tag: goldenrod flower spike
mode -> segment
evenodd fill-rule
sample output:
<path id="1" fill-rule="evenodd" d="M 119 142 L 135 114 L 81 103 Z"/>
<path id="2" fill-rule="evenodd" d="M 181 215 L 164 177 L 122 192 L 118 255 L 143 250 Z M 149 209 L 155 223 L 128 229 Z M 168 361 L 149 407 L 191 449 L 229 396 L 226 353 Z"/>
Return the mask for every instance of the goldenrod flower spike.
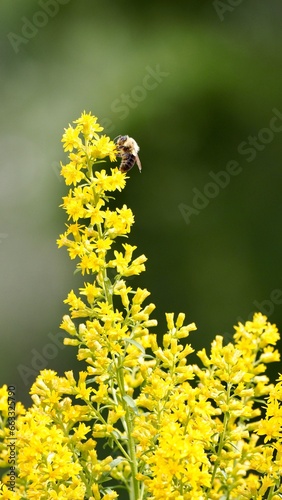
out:
<path id="1" fill-rule="evenodd" d="M 275 346 L 279 338 L 278 330 L 260 313 L 255 314 L 252 320 L 236 326 L 233 341 L 225 345 L 223 337 L 218 335 L 212 343 L 210 355 L 204 349 L 198 353 L 202 367 L 188 363 L 188 356 L 194 351 L 186 339 L 196 328 L 194 323 L 184 324 L 185 314 L 166 313 L 167 329 L 160 342 L 151 330 L 158 323 L 150 317 L 156 306 L 146 301 L 151 293 L 146 289 L 134 289 L 127 277 L 136 276 L 145 270 L 146 256 L 137 254 L 137 247 L 123 240 L 129 236 L 134 220 L 133 212 L 125 204 L 113 210 L 113 193 L 125 189 L 127 176 L 116 167 L 108 168 L 104 161 L 115 162 L 117 152 L 115 142 L 104 135 L 96 117 L 84 111 L 80 118 L 66 129 L 62 140 L 65 151 L 69 153 L 69 162 L 62 166 L 61 173 L 69 187 L 62 204 L 68 219 L 66 230 L 58 239 L 58 246 L 67 248 L 70 258 L 76 262 L 76 271 L 84 275 L 84 284 L 77 290 L 71 290 L 65 301 L 70 312 L 64 316 L 60 327 L 66 332 L 65 344 L 75 347 L 82 368 L 76 376 L 71 369 L 62 376 L 49 369 L 42 370 L 31 387 L 32 406 L 27 410 L 19 403 L 11 407 L 12 388 L 4 385 L 0 390 L 0 465 L 7 469 L 0 484 L 1 500 L 124 500 L 279 500 L 282 496 L 282 375 L 275 385 L 270 383 L 266 373 L 266 364 L 281 359 Z"/>

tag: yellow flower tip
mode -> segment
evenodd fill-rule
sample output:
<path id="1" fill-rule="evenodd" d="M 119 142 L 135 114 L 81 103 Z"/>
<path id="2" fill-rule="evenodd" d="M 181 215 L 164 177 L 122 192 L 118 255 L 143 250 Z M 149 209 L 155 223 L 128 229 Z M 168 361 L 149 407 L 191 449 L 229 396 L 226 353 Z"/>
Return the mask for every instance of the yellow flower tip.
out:
<path id="1" fill-rule="evenodd" d="M 65 133 L 63 134 L 62 141 L 64 144 L 64 150 L 65 152 L 69 151 L 72 152 L 74 148 L 79 148 L 82 144 L 81 140 L 79 137 L 80 131 L 79 127 L 74 129 L 70 124 L 69 126 L 66 130 L 65 128 Z"/>
<path id="2" fill-rule="evenodd" d="M 260 360 L 263 363 L 279 362 L 280 360 L 280 354 L 278 350 L 273 350 L 273 348 L 269 346 L 267 350 L 266 348 L 262 354 L 261 353 Z"/>
<path id="3" fill-rule="evenodd" d="M 70 370 L 65 372 L 65 376 L 68 382 L 71 387 L 76 387 L 76 381 L 74 377 L 73 372 L 74 371 Z"/>
<path id="4" fill-rule="evenodd" d="M 118 493 L 114 491 L 110 491 L 112 492 L 107 493 L 103 496 L 103 500 L 116 500 L 114 499 L 118 498 Z"/>
<path id="5" fill-rule="evenodd" d="M 157 320 L 153 319 L 151 320 L 145 321 L 143 324 L 144 327 L 149 328 L 157 326 L 158 324 Z"/>
<path id="6" fill-rule="evenodd" d="M 206 353 L 206 351 L 204 347 L 203 349 L 197 352 L 197 356 L 199 357 L 202 362 L 204 366 L 208 367 L 212 364 Z"/>
<path id="7" fill-rule="evenodd" d="M 101 500 L 101 498 L 99 490 L 99 485 L 96 483 L 94 483 L 91 488 L 92 494 L 93 492 L 94 497 L 93 498 L 92 496 L 93 500 Z"/>
<path id="8" fill-rule="evenodd" d="M 71 335 L 76 335 L 76 329 L 75 325 L 71 319 L 69 315 L 64 315 L 63 318 L 63 320 L 60 326 L 60 328 L 64 330 Z"/>
<path id="9" fill-rule="evenodd" d="M 64 338 L 64 342 L 63 340 L 64 345 L 72 346 L 76 346 L 80 344 L 80 341 L 75 339 Z"/>
<path id="10" fill-rule="evenodd" d="M 180 339 L 188 337 L 190 332 L 193 331 L 197 330 L 195 323 L 192 323 L 186 326 L 182 326 L 178 331 L 176 335 L 178 339 Z"/>
<path id="11" fill-rule="evenodd" d="M 183 313 L 179 313 L 176 321 L 176 328 L 181 328 L 185 319 L 185 314 Z"/>
<path id="12" fill-rule="evenodd" d="M 91 139 L 94 137 L 98 137 L 97 131 L 98 132 L 103 131 L 103 127 L 98 124 L 97 121 L 97 117 L 91 114 L 91 112 L 86 114 L 85 110 L 78 119 L 73 121 L 73 123 L 77 123 L 79 128 L 81 129 L 83 134 L 87 139 Z"/>
<path id="13" fill-rule="evenodd" d="M 8 389 L 6 384 L 5 384 L 1 387 L 0 392 L 0 412 L 2 412 L 5 417 L 8 415 Z"/>
<path id="14" fill-rule="evenodd" d="M 186 328 L 190 330 L 188 331 L 193 331 L 197 330 L 197 327 L 195 323 L 193 322 L 194 323 L 190 323 L 189 326 L 188 324 Z"/>
<path id="15" fill-rule="evenodd" d="M 62 165 L 60 175 L 64 177 L 66 185 L 71 185 L 72 183 L 75 187 L 82 179 L 85 179 L 85 174 L 76 167 L 77 166 L 71 163 L 70 163 L 67 165 Z"/>
<path id="16" fill-rule="evenodd" d="M 150 295 L 150 292 L 146 289 L 142 289 L 138 287 L 133 299 L 133 304 L 142 304 L 145 299 Z"/>
<path id="17" fill-rule="evenodd" d="M 168 330 L 170 331 L 174 329 L 174 313 L 165 313 L 167 324 Z"/>

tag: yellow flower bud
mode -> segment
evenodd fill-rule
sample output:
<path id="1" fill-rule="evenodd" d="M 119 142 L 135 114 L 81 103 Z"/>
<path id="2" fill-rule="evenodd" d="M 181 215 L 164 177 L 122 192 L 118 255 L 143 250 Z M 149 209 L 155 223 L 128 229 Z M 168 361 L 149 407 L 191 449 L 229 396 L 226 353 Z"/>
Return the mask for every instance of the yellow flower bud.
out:
<path id="1" fill-rule="evenodd" d="M 174 328 L 174 313 L 165 313 L 166 317 L 167 325 L 169 331 L 173 330 Z"/>

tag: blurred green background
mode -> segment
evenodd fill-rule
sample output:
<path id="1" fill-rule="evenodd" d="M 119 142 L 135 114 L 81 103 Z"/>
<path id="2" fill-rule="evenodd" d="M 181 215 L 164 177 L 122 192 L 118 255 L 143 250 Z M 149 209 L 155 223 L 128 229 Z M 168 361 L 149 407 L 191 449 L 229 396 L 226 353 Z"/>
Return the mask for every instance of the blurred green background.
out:
<path id="1" fill-rule="evenodd" d="M 71 288 L 77 289 L 80 283 L 65 250 L 57 250 L 55 240 L 64 229 L 65 216 L 59 205 L 67 190 L 59 173 L 59 162 L 66 159 L 60 141 L 64 128 L 85 110 L 97 115 L 112 138 L 120 134 L 129 134 L 139 142 L 143 170 L 141 176 L 136 167 L 131 171 L 126 189 L 118 197 L 118 207 L 125 203 L 132 208 L 137 218 L 129 241 L 148 257 L 147 272 L 133 280 L 130 285 L 146 287 L 152 292 L 151 299 L 157 306 L 155 316 L 159 320 L 158 334 L 165 332 L 164 312 L 186 312 L 188 322 L 195 321 L 199 329 L 189 339 L 196 350 L 208 345 L 218 332 L 229 341 L 236 321 L 249 319 L 254 311 L 261 310 L 282 330 L 281 221 L 282 56 L 281 45 L 281 2 L 232 1 L 148 2 L 76 0 L 1 0 L 1 151 L 0 162 L 1 353 L 0 382 L 17 386 L 17 398 L 28 403 L 28 390 L 39 368 L 52 368 L 60 373 L 75 366 L 75 349 L 62 346 L 59 330 L 62 315 L 68 313 L 63 301 Z M 273 373 L 280 371 L 276 363 Z"/>

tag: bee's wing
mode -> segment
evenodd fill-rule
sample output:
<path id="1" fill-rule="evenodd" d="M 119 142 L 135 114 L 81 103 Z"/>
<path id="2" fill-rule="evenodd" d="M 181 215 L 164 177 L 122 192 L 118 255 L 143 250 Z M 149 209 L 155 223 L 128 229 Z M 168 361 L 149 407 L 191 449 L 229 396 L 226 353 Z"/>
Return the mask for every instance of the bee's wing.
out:
<path id="1" fill-rule="evenodd" d="M 136 161 L 138 168 L 141 174 L 142 167 L 138 154 L 136 154 Z"/>

